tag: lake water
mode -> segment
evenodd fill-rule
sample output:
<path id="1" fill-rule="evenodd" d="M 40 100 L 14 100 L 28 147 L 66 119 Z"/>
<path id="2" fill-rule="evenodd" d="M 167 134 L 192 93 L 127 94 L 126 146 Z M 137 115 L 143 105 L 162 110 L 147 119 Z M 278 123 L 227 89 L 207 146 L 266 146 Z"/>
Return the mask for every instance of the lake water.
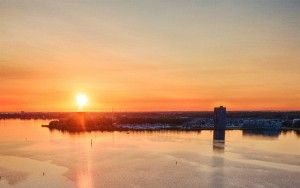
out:
<path id="1" fill-rule="evenodd" d="M 76 134 L 72 134 L 55 131 L 50 131 L 46 128 L 42 128 L 40 124 L 46 124 L 50 121 L 40 120 L 0 120 L 0 187 L 38 187 L 82 187 L 86 188 L 97 187 L 271 187 L 300 187 L 300 135 L 294 132 L 260 132 L 252 133 L 240 131 L 228 131 L 224 134 L 219 134 L 212 131 L 190 132 L 162 131 L 158 132 L 91 132 Z M 225 135 L 225 143 L 221 140 Z M 214 141 L 214 137 L 219 139 Z"/>

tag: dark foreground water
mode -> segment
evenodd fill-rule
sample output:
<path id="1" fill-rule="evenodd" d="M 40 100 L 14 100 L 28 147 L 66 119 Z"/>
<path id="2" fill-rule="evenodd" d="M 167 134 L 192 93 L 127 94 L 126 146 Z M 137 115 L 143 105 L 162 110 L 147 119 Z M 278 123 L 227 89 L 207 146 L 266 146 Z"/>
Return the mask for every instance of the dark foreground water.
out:
<path id="1" fill-rule="evenodd" d="M 191 132 L 177 132 L 173 131 L 153 132 L 95 132 L 75 134 L 64 133 L 56 131 L 51 132 L 46 128 L 42 128 L 40 124 L 47 124 L 49 121 L 17 120 L 0 120 L 0 187 L 38 187 L 80 187 L 84 188 L 99 187 L 268 187 L 272 188 L 279 187 L 300 187 L 300 135 L 294 132 L 256 132 L 228 131 L 224 134 L 211 131 Z"/>

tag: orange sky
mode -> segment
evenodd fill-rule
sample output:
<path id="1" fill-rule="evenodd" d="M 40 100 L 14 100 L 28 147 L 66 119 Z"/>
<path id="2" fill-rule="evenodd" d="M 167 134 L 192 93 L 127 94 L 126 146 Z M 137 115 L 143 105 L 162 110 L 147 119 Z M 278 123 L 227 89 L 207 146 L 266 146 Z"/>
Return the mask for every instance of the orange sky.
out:
<path id="1" fill-rule="evenodd" d="M 85 109 L 91 111 L 135 111 L 178 110 L 210 110 L 217 105 L 225 105 L 230 110 L 300 110 L 300 33 L 300 3 L 296 1 L 206 1 L 190 2 L 158 1 L 105 2 L 87 1 L 0 1 L 0 111 L 76 111 L 75 96 L 77 92 L 85 92 L 89 97 L 89 104 Z"/>

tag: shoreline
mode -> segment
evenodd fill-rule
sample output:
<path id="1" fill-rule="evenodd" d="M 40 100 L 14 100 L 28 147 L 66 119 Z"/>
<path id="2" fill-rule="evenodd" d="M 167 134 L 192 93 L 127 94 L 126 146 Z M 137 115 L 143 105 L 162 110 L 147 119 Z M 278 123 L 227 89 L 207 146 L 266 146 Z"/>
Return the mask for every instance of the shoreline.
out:
<path id="1" fill-rule="evenodd" d="M 300 131 L 300 128 L 282 127 L 279 129 L 261 129 L 253 128 L 233 127 L 226 127 L 225 129 L 217 130 L 213 127 L 192 128 L 180 128 L 176 127 L 160 128 L 152 127 L 138 128 L 134 128 L 134 124 L 132 128 L 112 127 L 110 127 L 94 129 L 87 128 L 79 129 L 75 129 L 63 127 L 64 128 L 56 127 L 52 127 L 49 125 L 41 125 L 41 127 L 49 128 L 51 130 L 65 131 L 74 132 L 94 131 L 199 131 L 206 130 L 215 131 L 213 130 L 220 131 L 236 130 L 263 131 L 279 131 L 277 132 L 284 131 Z"/>

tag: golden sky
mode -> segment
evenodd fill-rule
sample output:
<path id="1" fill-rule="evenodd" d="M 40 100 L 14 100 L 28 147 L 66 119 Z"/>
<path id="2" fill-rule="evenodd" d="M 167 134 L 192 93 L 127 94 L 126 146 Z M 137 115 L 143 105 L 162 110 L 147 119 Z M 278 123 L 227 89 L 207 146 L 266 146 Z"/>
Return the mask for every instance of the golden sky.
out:
<path id="1" fill-rule="evenodd" d="M 210 110 L 217 105 L 225 105 L 230 110 L 300 110 L 300 0 L 257 1 L 253 0 L 235 1 L 217 0 L 187 1 L 90 1 L 86 0 L 76 1 L 67 0 L 63 1 L 28 1 L 1 0 L 0 5 L 0 111 L 76 111 L 75 96 L 78 91 L 89 95 L 89 104 L 85 109 L 91 111 L 125 111 Z"/>

